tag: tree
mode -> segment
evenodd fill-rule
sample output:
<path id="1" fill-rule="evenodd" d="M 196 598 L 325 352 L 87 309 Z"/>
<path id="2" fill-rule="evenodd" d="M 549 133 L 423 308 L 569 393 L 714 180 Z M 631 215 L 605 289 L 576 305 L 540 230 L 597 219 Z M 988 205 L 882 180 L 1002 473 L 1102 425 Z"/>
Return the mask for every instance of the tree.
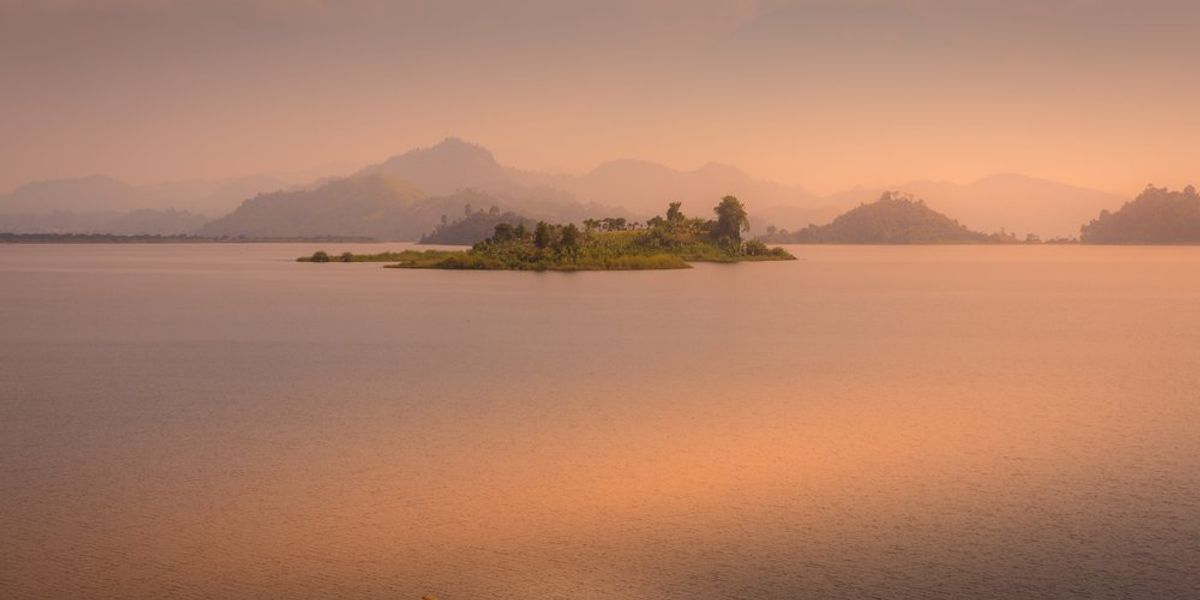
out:
<path id="1" fill-rule="evenodd" d="M 681 202 L 670 202 L 666 215 L 667 222 L 673 224 L 681 222 L 685 220 L 685 218 L 681 211 Z"/>
<path id="2" fill-rule="evenodd" d="M 746 210 L 739 200 L 733 196 L 725 196 L 722 201 L 713 209 L 717 216 L 717 221 L 713 230 L 713 236 L 717 242 L 727 247 L 741 249 L 741 231 L 749 231 L 749 222 Z"/>
<path id="3" fill-rule="evenodd" d="M 583 221 L 586 233 L 591 233 L 595 230 L 600 227 L 600 221 L 594 218 L 590 218 Z"/>
<path id="4" fill-rule="evenodd" d="M 550 226 L 543 221 L 539 221 L 536 226 L 534 232 L 534 244 L 537 248 L 542 249 L 547 248 L 551 243 L 551 233 Z"/>
<path id="5" fill-rule="evenodd" d="M 621 231 L 626 228 L 627 220 L 624 218 L 606 218 L 602 220 L 604 231 Z"/>
<path id="6" fill-rule="evenodd" d="M 330 256 L 325 251 L 321 250 L 314 253 L 311 257 L 311 262 L 320 263 L 325 263 L 330 262 Z"/>
<path id="7" fill-rule="evenodd" d="M 577 250 L 581 233 L 577 226 L 573 222 L 562 229 L 560 247 L 571 252 L 573 252 Z"/>
<path id="8" fill-rule="evenodd" d="M 492 241 L 496 243 L 502 243 L 510 241 L 516 237 L 514 227 L 507 223 L 500 223 L 495 226 Z"/>
<path id="9" fill-rule="evenodd" d="M 770 250 L 761 240 L 750 240 L 744 243 L 743 252 L 749 256 L 764 256 L 770 254 Z"/>
<path id="10" fill-rule="evenodd" d="M 466 203 L 464 207 L 464 212 L 467 217 L 471 216 L 472 212 L 472 207 L 470 203 Z"/>
<path id="11" fill-rule="evenodd" d="M 498 206 L 494 205 L 493 205 L 488 209 L 488 214 L 492 216 L 495 216 L 500 214 L 500 210 Z"/>

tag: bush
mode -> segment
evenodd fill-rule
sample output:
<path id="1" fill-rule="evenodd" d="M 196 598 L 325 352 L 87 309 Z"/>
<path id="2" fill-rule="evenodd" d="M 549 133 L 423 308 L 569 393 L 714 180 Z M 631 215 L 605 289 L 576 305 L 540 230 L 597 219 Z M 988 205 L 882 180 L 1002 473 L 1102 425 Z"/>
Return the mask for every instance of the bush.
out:
<path id="1" fill-rule="evenodd" d="M 765 256 L 771 253 L 766 245 L 762 241 L 756 240 L 751 240 L 746 242 L 745 243 L 743 249 L 744 254 L 751 256 Z"/>

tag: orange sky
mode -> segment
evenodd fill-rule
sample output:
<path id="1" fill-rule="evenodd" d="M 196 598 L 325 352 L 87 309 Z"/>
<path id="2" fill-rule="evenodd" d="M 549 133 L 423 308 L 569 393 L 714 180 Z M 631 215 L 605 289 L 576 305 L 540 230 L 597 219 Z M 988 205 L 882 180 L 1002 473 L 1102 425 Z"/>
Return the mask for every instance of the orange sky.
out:
<path id="1" fill-rule="evenodd" d="M 0 193 L 34 179 L 104 173 L 135 183 L 268 172 L 340 172 L 454 135 L 488 146 L 506 165 L 581 172 L 609 159 L 634 156 L 688 169 L 713 160 L 735 164 L 755 175 L 826 192 L 858 185 L 892 185 L 916 178 L 967 181 L 996 172 L 1019 172 L 1131 195 L 1149 182 L 1177 187 L 1200 180 L 1196 148 L 1200 127 L 1195 70 L 1200 53 L 1200 3 L 1187 1 L 1075 0 L 888 0 L 845 2 L 723 0 L 568 2 L 550 0 L 421 2 L 282 0 L 181 2 L 116 0 L 112 2 L 0 0 Z"/>

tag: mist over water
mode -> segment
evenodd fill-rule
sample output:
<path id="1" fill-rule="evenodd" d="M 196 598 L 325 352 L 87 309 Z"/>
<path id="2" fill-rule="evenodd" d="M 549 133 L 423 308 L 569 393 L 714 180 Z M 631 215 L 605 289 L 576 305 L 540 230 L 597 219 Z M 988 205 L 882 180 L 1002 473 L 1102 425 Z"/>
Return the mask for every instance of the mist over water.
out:
<path id="1" fill-rule="evenodd" d="M 0 595 L 7 597 L 419 597 L 720 598 L 1197 597 L 1200 591 L 1200 280 L 1200 249 L 1072 246 L 792 247 L 798 262 L 699 266 L 687 271 L 564 273 L 397 271 L 371 264 L 298 264 L 313 245 L 0 246 Z M 365 247 L 327 245 L 331 253 Z"/>

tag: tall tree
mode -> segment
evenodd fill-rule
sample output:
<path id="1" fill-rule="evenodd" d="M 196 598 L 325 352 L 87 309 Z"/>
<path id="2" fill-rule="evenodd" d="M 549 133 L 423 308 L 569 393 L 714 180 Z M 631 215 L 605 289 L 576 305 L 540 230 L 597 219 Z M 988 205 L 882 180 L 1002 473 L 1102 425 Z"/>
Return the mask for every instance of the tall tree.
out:
<path id="1" fill-rule="evenodd" d="M 722 201 L 713 209 L 717 216 L 717 221 L 713 230 L 713 236 L 719 243 L 730 248 L 740 248 L 741 240 L 741 232 L 748 231 L 750 227 L 747 212 L 741 202 L 735 196 L 725 196 Z"/>
<path id="2" fill-rule="evenodd" d="M 681 211 L 681 202 L 670 202 L 666 215 L 666 219 L 669 223 L 673 224 L 681 222 L 685 220 L 685 218 Z"/>
<path id="3" fill-rule="evenodd" d="M 551 242 L 551 230 L 549 225 L 544 222 L 538 222 L 535 228 L 534 235 L 534 243 L 537 248 L 543 249 L 549 246 Z"/>
<path id="4" fill-rule="evenodd" d="M 571 252 L 573 252 L 577 250 L 581 232 L 575 224 L 571 223 L 563 228 L 561 234 L 560 247 Z"/>

